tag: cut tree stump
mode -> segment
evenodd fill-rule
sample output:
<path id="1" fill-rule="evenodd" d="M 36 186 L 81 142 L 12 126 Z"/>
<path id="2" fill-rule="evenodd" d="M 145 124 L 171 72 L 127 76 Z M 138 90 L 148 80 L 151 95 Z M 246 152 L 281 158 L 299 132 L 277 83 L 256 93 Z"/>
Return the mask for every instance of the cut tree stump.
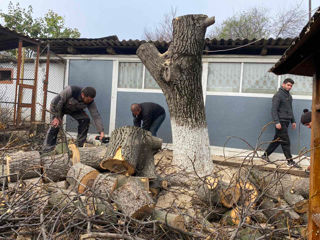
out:
<path id="1" fill-rule="evenodd" d="M 83 193 L 86 189 L 92 187 L 94 181 L 99 174 L 99 172 L 95 169 L 89 166 L 85 165 L 81 163 L 77 163 L 71 167 L 67 174 L 67 182 L 69 183 L 70 187 L 70 188 L 79 193 Z"/>
<path id="2" fill-rule="evenodd" d="M 137 127 L 131 126 L 128 126 L 116 129 L 112 132 L 111 136 L 104 159 L 100 164 L 101 169 L 106 169 L 112 172 L 120 173 L 126 175 L 133 175 L 134 173 L 138 176 L 140 176 L 152 178 L 156 178 L 154 160 L 154 155 L 160 148 L 161 150 L 162 140 L 159 138 L 152 136 L 150 132 Z"/>
<path id="3" fill-rule="evenodd" d="M 130 217 L 138 219 L 142 219 L 151 215 L 153 211 L 155 203 L 149 193 L 145 189 L 143 185 L 139 179 L 133 178 L 129 178 L 123 185 L 115 190 L 112 195 L 114 201 L 123 214 Z"/>

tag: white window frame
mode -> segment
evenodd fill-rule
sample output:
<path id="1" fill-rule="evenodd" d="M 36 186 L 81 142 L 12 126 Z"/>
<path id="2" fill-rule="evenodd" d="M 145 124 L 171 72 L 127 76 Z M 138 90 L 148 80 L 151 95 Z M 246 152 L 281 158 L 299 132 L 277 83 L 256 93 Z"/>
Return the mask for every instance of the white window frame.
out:
<path id="1" fill-rule="evenodd" d="M 227 57 L 222 55 L 220 56 L 214 56 L 214 58 L 210 57 L 203 58 L 203 64 L 206 63 L 206 64 L 213 63 L 241 63 L 240 83 L 239 92 L 224 92 L 206 91 L 206 95 L 229 96 L 236 96 L 251 97 L 268 98 L 272 98 L 274 94 L 260 93 L 243 93 L 242 91 L 243 79 L 243 68 L 245 63 L 254 63 L 275 64 L 279 59 L 281 56 L 278 56 L 279 58 L 271 57 L 264 57 L 264 58 L 253 56 L 246 56 L 248 57 L 240 56 L 236 56 Z M 292 95 L 294 99 L 298 99 L 311 100 L 313 96 L 305 95 Z M 208 73 L 203 72 L 202 82 L 206 81 L 207 82 L 208 77 Z M 278 75 L 278 89 L 281 85 L 281 77 L 282 76 Z"/>

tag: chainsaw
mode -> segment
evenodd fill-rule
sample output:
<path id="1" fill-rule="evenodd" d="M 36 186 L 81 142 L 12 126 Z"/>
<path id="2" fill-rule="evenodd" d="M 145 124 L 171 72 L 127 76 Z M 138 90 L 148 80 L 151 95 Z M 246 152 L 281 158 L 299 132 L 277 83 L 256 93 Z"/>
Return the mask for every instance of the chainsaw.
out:
<path id="1" fill-rule="evenodd" d="M 99 140 L 102 142 L 100 143 L 109 143 L 110 138 L 108 137 L 104 137 L 100 140 L 100 137 L 101 136 L 97 136 L 96 135 L 95 140 Z"/>

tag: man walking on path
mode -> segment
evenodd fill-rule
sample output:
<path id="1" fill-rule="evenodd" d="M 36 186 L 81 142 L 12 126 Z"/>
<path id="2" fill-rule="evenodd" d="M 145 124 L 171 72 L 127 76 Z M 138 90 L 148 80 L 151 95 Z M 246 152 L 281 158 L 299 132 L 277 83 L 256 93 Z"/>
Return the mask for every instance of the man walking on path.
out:
<path id="1" fill-rule="evenodd" d="M 289 93 L 294 83 L 292 79 L 288 78 L 283 81 L 281 88 L 278 91 L 273 97 L 272 102 L 272 117 L 275 124 L 275 135 L 273 140 L 265 151 L 266 152 L 262 155 L 262 159 L 269 161 L 268 155 L 269 157 L 280 144 L 287 161 L 288 166 L 300 167 L 292 160 L 292 157 L 290 147 L 290 141 L 288 133 L 288 127 L 290 123 L 291 123 L 293 129 L 297 128 L 292 108 L 292 97 Z"/>
<path id="2" fill-rule="evenodd" d="M 134 126 L 141 127 L 141 120 L 142 122 L 142 128 L 151 132 L 153 136 L 156 136 L 158 130 L 165 118 L 165 112 L 164 108 L 159 105 L 155 103 L 149 102 L 145 102 L 139 104 L 135 103 L 131 105 L 131 111 L 133 115 L 134 119 L 133 120 Z"/>
<path id="3" fill-rule="evenodd" d="M 78 130 L 77 143 L 78 147 L 82 147 L 86 139 L 89 128 L 90 118 L 84 110 L 87 107 L 94 122 L 96 127 L 100 135 L 101 140 L 104 136 L 104 130 L 101 117 L 97 109 L 94 99 L 96 95 L 96 91 L 94 88 L 90 87 L 81 88 L 77 86 L 68 86 L 58 95 L 51 101 L 50 109 L 52 121 L 48 131 L 43 146 L 43 152 L 47 152 L 54 149 L 57 141 L 57 136 L 62 123 L 63 116 L 66 114 L 70 115 L 73 118 L 78 121 Z"/>

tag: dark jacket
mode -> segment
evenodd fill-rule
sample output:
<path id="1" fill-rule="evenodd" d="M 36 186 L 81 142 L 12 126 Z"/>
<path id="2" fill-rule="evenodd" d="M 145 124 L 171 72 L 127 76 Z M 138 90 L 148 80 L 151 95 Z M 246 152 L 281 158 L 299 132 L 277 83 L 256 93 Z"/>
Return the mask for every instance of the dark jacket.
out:
<path id="1" fill-rule="evenodd" d="M 61 119 L 62 118 L 64 114 L 70 114 L 83 111 L 87 107 L 90 113 L 90 114 L 93 119 L 98 132 L 103 132 L 104 130 L 101 117 L 97 109 L 95 102 L 93 100 L 90 104 L 86 104 L 82 101 L 81 94 L 81 90 L 83 89 L 77 86 L 68 86 L 58 95 L 53 99 L 50 106 L 50 110 L 53 116 Z"/>
<path id="2" fill-rule="evenodd" d="M 281 86 L 278 91 L 273 97 L 272 102 L 272 116 L 273 120 L 276 124 L 281 122 L 279 121 L 288 121 L 295 124 L 295 120 L 292 107 L 292 97 L 290 93 L 283 88 Z"/>
<path id="3" fill-rule="evenodd" d="M 134 126 L 141 127 L 141 121 L 143 122 L 142 124 L 142 128 L 146 130 L 150 130 L 150 128 L 154 120 L 158 118 L 160 115 L 165 114 L 165 112 L 164 108 L 157 104 L 150 102 L 146 102 L 144 103 L 140 103 L 141 111 L 140 113 L 136 118 L 133 114 L 134 119 L 133 120 Z"/>

